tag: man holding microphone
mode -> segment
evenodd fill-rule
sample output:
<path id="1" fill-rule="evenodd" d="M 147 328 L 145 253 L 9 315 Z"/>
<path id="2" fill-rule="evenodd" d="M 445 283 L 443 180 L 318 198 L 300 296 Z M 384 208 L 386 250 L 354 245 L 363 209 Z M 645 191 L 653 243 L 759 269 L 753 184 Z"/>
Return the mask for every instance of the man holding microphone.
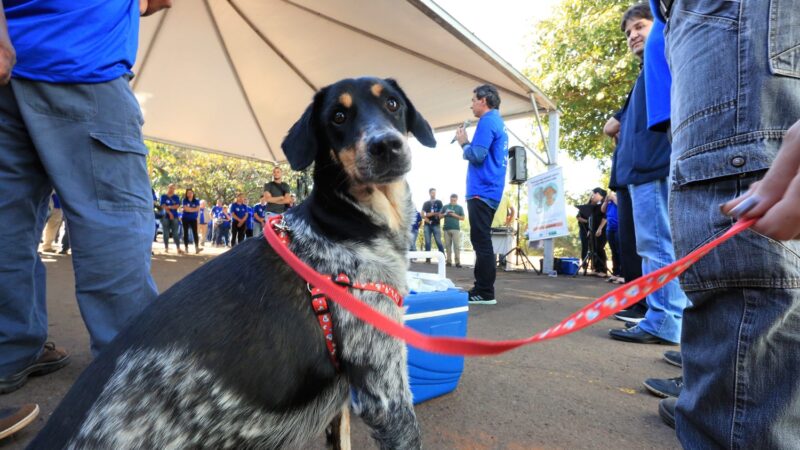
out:
<path id="1" fill-rule="evenodd" d="M 457 129 L 456 138 L 463 151 L 463 158 L 469 161 L 466 194 L 470 227 L 470 239 L 476 255 L 474 274 L 475 282 L 469 293 L 469 303 L 474 304 L 496 304 L 494 286 L 496 270 L 490 232 L 492 220 L 502 198 L 505 182 L 508 151 L 508 139 L 504 123 L 499 113 L 500 98 L 497 89 L 491 85 L 482 85 L 473 90 L 471 109 L 475 117 L 479 120 L 471 143 L 463 126 Z"/>

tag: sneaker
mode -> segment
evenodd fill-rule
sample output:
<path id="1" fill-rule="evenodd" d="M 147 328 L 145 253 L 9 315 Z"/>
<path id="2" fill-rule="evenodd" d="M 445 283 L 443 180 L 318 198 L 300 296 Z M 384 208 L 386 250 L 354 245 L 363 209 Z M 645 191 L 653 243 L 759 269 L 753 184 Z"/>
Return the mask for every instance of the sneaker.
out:
<path id="1" fill-rule="evenodd" d="M 682 356 L 680 351 L 668 351 L 664 353 L 663 358 L 667 363 L 677 367 L 682 368 Z"/>
<path id="2" fill-rule="evenodd" d="M 623 310 L 613 315 L 615 319 L 625 322 L 630 322 L 637 323 L 641 322 L 645 318 L 644 314 L 637 312 L 629 310 Z"/>
<path id="3" fill-rule="evenodd" d="M 491 299 L 485 298 L 482 296 L 478 294 L 474 294 L 470 295 L 468 300 L 469 304 L 480 304 L 493 305 L 497 303 L 496 299 Z"/>
<path id="4" fill-rule="evenodd" d="M 677 376 L 679 377 L 664 379 L 652 378 L 645 380 L 643 384 L 648 391 L 657 396 L 662 398 L 673 397 L 678 397 L 683 387 L 683 376 Z"/>
<path id="5" fill-rule="evenodd" d="M 674 429 L 675 427 L 675 409 L 677 401 L 677 398 L 667 398 L 659 401 L 659 415 L 665 423 L 669 426 Z"/>
<path id="6" fill-rule="evenodd" d="M 20 388 L 26 383 L 29 376 L 41 376 L 55 371 L 66 366 L 69 362 L 70 356 L 64 349 L 57 347 L 51 342 L 45 342 L 43 351 L 37 360 L 20 371 L 5 378 L 0 378 L 0 394 L 10 393 Z"/>
<path id="7" fill-rule="evenodd" d="M 19 431 L 31 423 L 38 415 L 40 410 L 38 404 L 26 404 L 21 406 L 0 408 L 0 439 L 6 438 Z"/>
<path id="8" fill-rule="evenodd" d="M 627 342 L 631 342 L 641 344 L 653 344 L 674 345 L 678 345 L 678 343 L 668 341 L 643 330 L 638 326 L 635 326 L 627 329 L 613 329 L 609 331 L 609 335 L 613 339 Z"/>

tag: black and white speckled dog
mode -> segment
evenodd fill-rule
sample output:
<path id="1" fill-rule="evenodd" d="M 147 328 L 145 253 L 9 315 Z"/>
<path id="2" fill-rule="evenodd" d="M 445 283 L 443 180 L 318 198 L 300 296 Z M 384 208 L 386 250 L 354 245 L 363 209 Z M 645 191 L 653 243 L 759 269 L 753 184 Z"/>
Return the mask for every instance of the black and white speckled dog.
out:
<path id="1" fill-rule="evenodd" d="M 198 269 L 158 297 L 82 374 L 29 448 L 41 449 L 72 448 L 120 449 L 125 448 L 301 448 L 306 441 L 318 437 L 349 400 L 352 386 L 360 414 L 382 448 L 419 448 L 420 436 L 408 383 L 405 345 L 371 328 L 335 305 L 331 305 L 341 368 L 336 372 L 312 308 L 307 286 L 275 253 L 263 239 L 250 239 Z M 413 209 L 404 176 L 410 168 L 410 152 L 406 138 L 410 131 L 424 146 L 436 145 L 431 129 L 394 80 L 362 78 L 342 80 L 319 91 L 299 121 L 291 128 L 282 146 L 293 169 L 301 170 L 315 163 L 314 189 L 309 198 L 284 216 L 291 229 L 291 250 L 321 273 L 345 273 L 358 281 L 389 283 L 405 296 L 409 226 Z M 389 298 L 373 292 L 352 291 L 358 297 L 400 322 L 402 312 Z"/>

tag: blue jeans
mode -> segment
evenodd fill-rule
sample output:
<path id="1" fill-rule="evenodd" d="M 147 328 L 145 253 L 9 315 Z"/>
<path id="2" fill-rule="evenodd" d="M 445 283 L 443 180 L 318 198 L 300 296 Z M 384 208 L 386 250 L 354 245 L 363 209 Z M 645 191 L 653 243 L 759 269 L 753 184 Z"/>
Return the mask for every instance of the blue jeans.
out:
<path id="1" fill-rule="evenodd" d="M 430 251 L 432 246 L 431 237 L 432 234 L 437 246 L 437 247 L 440 252 L 444 253 L 444 247 L 442 242 L 441 225 L 424 224 L 424 236 L 425 250 Z"/>
<path id="2" fill-rule="evenodd" d="M 70 232 L 77 301 L 90 336 L 92 353 L 97 355 L 136 314 L 158 295 L 150 273 L 153 222 L 152 195 L 146 167 L 146 149 L 141 132 L 142 118 L 138 104 L 124 77 L 106 83 L 67 85 L 13 79 L 9 85 L 0 88 L 0 228 L 15 239 L 0 241 L 0 378 L 21 370 L 38 358 L 48 334 L 48 323 L 45 299 L 46 279 L 45 269 L 37 253 L 51 190 L 58 191 Z"/>
<path id="3" fill-rule="evenodd" d="M 731 227 L 732 220 L 719 214 L 717 206 L 742 194 L 772 164 L 786 129 L 800 117 L 800 32 L 797 22 L 800 0 L 760 1 L 676 0 L 666 31 L 666 53 L 673 77 L 671 123 L 673 132 L 670 207 L 677 256 L 682 256 Z M 722 245 L 689 269 L 680 280 L 693 305 L 685 309 L 682 342 L 684 385 L 676 408 L 676 429 L 681 444 L 688 449 L 721 448 L 797 448 L 800 438 L 800 264 L 798 241 L 777 242 L 749 230 Z"/>
<path id="4" fill-rule="evenodd" d="M 169 248 L 169 238 L 171 233 L 176 248 L 180 248 L 181 222 L 176 218 L 170 219 L 166 213 L 162 219 L 162 225 L 163 239 L 166 250 Z"/>
<path id="5" fill-rule="evenodd" d="M 642 260 L 642 275 L 645 276 L 675 261 L 675 257 L 668 214 L 668 186 L 666 178 L 638 185 L 629 185 L 628 190 L 632 201 L 637 251 Z M 660 289 L 649 294 L 646 299 L 648 309 L 644 320 L 638 324 L 641 330 L 677 344 L 680 340 L 683 311 L 688 301 L 677 280 L 673 280 Z"/>

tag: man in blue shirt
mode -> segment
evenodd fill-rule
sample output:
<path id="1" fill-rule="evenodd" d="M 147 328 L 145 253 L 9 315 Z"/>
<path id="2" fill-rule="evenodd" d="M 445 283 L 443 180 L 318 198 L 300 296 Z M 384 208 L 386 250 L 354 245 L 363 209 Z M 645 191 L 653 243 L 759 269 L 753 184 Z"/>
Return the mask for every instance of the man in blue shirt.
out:
<path id="1" fill-rule="evenodd" d="M 473 304 L 496 304 L 494 285 L 496 274 L 495 261 L 490 233 L 492 220 L 502 198 L 505 182 L 508 151 L 508 139 L 503 121 L 499 113 L 500 98 L 497 89 L 490 85 L 482 85 L 474 89 L 471 108 L 473 113 L 479 119 L 472 142 L 468 140 L 466 130 L 462 127 L 456 131 L 456 137 L 463 150 L 463 158 L 469 161 L 467 176 L 467 189 L 466 193 L 470 228 L 470 237 L 476 256 L 474 273 L 475 279 L 474 287 L 469 291 L 469 301 Z"/>
<path id="2" fill-rule="evenodd" d="M 253 216 L 253 209 L 248 203 L 248 198 L 244 198 L 244 203 L 247 208 L 247 215 L 246 230 L 245 232 L 246 238 L 252 238 L 253 236 L 254 221 Z"/>
<path id="3" fill-rule="evenodd" d="M 221 239 L 220 230 L 217 226 L 219 222 L 218 220 L 223 209 L 223 201 L 220 199 L 218 199 L 215 206 L 211 208 L 211 221 L 209 222 L 211 235 L 210 238 L 215 246 L 219 246 L 221 243 Z"/>
<path id="4" fill-rule="evenodd" d="M 267 203 L 264 195 L 262 193 L 262 197 L 260 198 L 260 202 L 253 207 L 254 233 L 254 237 L 259 237 L 263 235 L 263 229 L 265 225 L 265 222 L 267 210 Z"/>
<path id="5" fill-rule="evenodd" d="M 182 254 L 183 252 L 180 247 L 180 230 L 181 232 L 179 213 L 178 211 L 181 206 L 181 202 L 180 198 L 175 192 L 175 185 L 169 183 L 167 193 L 161 195 L 160 204 L 163 212 L 162 221 L 163 240 L 165 247 L 165 252 L 169 252 L 169 239 L 171 235 L 174 242 L 178 253 Z"/>
<path id="6" fill-rule="evenodd" d="M 230 206 L 231 224 L 231 231 L 232 235 L 231 240 L 231 247 L 234 247 L 237 243 L 241 243 L 245 238 L 247 225 L 248 211 L 244 201 L 244 193 L 239 192 L 236 197 L 236 201 Z"/>
<path id="7" fill-rule="evenodd" d="M 637 250 L 642 259 L 642 274 L 646 275 L 674 262 L 675 258 L 667 206 L 669 168 L 671 148 L 666 133 L 649 131 L 644 71 L 641 71 L 619 116 L 618 135 L 619 142 L 615 157 L 617 183 L 627 185 L 632 200 Z M 615 317 L 628 321 L 637 321 L 638 325 L 625 329 L 610 330 L 610 336 L 614 339 L 629 342 L 651 344 L 678 344 L 680 340 L 683 312 L 688 300 L 676 279 L 662 288 L 648 295 L 646 299 L 648 307 L 643 318 L 620 315 Z M 645 52 L 645 44 L 652 27 L 653 17 L 647 4 L 638 4 L 628 9 L 623 17 L 621 27 L 627 38 L 629 48 L 636 57 L 642 60 Z"/>
<path id="8" fill-rule="evenodd" d="M 77 300 L 89 333 L 92 353 L 96 356 L 137 313 L 158 295 L 150 273 L 153 222 L 152 197 L 146 164 L 147 147 L 143 143 L 141 110 L 129 86 L 138 43 L 139 17 L 169 5 L 160 1 L 112 0 L 63 1 L 57 0 L 5 0 L 0 28 L 0 129 L 0 228 L 16 239 L 0 241 L 0 270 L 4 275 L 0 288 L 0 393 L 14 391 L 25 383 L 29 375 L 49 373 L 68 364 L 67 352 L 47 342 L 48 329 L 45 269 L 36 251 L 43 227 L 50 194 L 55 187 L 70 229 Z"/>

